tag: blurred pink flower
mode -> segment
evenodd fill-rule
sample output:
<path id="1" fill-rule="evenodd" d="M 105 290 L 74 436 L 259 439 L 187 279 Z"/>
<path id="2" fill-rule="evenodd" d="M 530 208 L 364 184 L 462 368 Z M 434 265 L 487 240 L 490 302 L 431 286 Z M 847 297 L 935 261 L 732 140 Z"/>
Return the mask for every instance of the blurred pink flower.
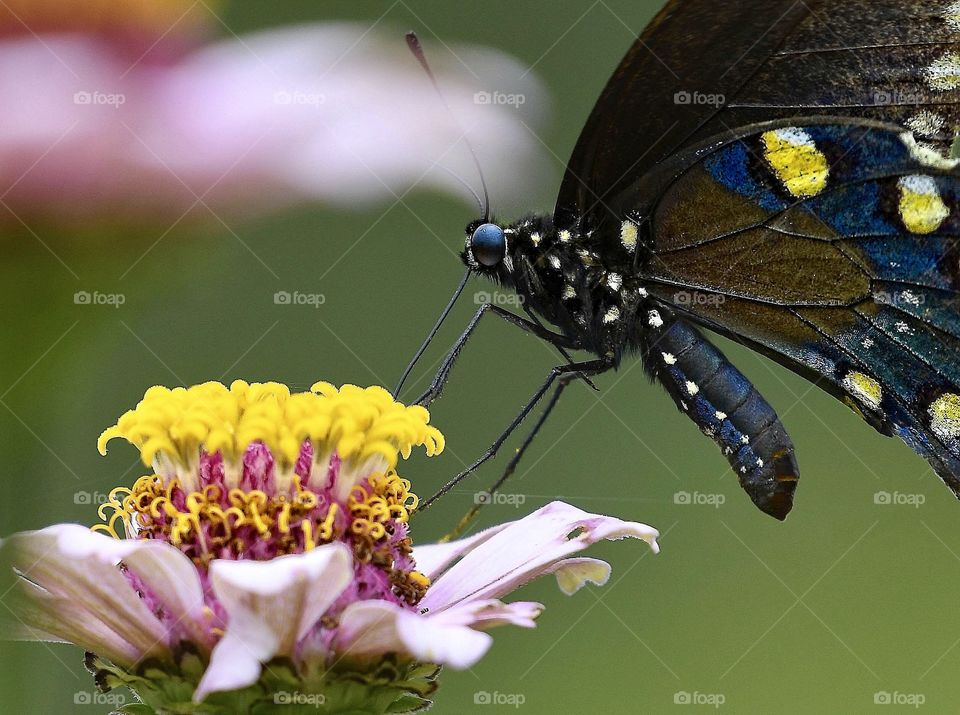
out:
<path id="1" fill-rule="evenodd" d="M 428 48 L 437 76 L 458 121 L 448 116 L 414 58 L 408 54 L 402 35 L 347 23 L 282 28 L 174 52 L 148 48 L 141 53 L 91 33 L 36 35 L 26 32 L 0 39 L 0 201 L 12 212 L 57 220 L 180 215 L 198 204 L 249 212 L 316 200 L 344 204 L 394 198 L 417 185 L 468 195 L 448 171 L 479 184 L 462 136 L 465 130 L 481 156 L 488 181 L 499 196 L 513 196 L 544 168 L 536 140 L 523 124 L 536 129 L 544 103 L 542 90 L 517 62 L 497 52 L 476 48 Z"/>

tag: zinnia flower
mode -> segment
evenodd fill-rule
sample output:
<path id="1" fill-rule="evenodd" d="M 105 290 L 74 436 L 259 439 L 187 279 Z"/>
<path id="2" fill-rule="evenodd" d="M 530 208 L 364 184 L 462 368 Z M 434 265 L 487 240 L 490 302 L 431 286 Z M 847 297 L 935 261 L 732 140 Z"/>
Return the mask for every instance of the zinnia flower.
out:
<path id="1" fill-rule="evenodd" d="M 0 558 L 9 617 L 0 622 L 4 637 L 69 642 L 83 647 L 100 689 L 128 686 L 144 701 L 136 712 L 182 713 L 268 712 L 271 703 L 320 702 L 331 712 L 408 712 L 429 706 L 440 666 L 468 668 L 492 646 L 488 629 L 503 624 L 532 627 L 543 606 L 530 602 L 503 603 L 502 597 L 539 575 L 554 574 L 563 592 L 572 594 L 588 581 L 603 585 L 611 571 L 605 561 L 572 556 L 599 539 L 641 538 L 657 551 L 657 531 L 649 526 L 588 513 L 557 501 L 518 521 L 500 525 L 456 542 L 413 547 L 407 522 L 418 501 L 394 468 L 418 446 L 431 455 L 441 453 L 445 442 L 424 408 L 396 403 L 385 389 L 317 383 L 309 393 L 291 393 L 285 385 L 234 382 L 229 388 L 217 382 L 172 390 L 156 386 L 99 439 L 101 453 L 111 439 L 122 438 L 136 446 L 152 471 L 129 488 L 116 488 L 100 510 L 104 522 L 92 530 L 69 523 L 17 534 L 0 543 Z"/>

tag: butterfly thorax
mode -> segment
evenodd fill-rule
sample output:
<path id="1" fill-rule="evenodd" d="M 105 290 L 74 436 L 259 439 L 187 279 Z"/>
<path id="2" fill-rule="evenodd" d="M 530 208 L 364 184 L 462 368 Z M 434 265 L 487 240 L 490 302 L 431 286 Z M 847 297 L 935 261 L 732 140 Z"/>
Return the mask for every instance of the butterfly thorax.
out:
<path id="1" fill-rule="evenodd" d="M 580 348 L 618 362 L 623 352 L 638 348 L 640 341 L 637 316 L 645 316 L 647 294 L 637 276 L 631 256 L 626 252 L 597 251 L 598 237 L 569 229 L 557 229 L 549 216 L 530 216 L 504 228 L 507 239 L 506 255 L 501 263 L 491 268 L 475 264 L 471 266 L 478 273 L 515 292 L 525 308 L 576 342 Z M 470 257 L 466 251 L 463 259 L 470 265 Z M 475 225 L 470 225 L 467 232 L 469 238 Z"/>

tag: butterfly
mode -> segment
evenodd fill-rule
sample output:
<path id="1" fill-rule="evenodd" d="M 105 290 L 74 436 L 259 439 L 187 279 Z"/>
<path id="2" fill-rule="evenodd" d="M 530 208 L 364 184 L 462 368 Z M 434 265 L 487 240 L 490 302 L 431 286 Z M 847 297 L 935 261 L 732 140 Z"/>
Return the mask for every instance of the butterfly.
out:
<path id="1" fill-rule="evenodd" d="M 955 495 L 960 496 L 960 183 L 956 135 L 960 122 L 960 2 L 921 0 L 746 0 L 721 6 L 713 0 L 671 0 L 634 43 L 602 92 L 573 151 L 552 216 L 532 215 L 510 224 L 483 217 L 467 225 L 463 255 L 468 272 L 418 357 L 439 328 L 470 275 L 482 276 L 519 293 L 526 316 L 482 305 L 418 402 L 428 404 L 438 397 L 462 348 L 483 314 L 493 313 L 554 345 L 564 358 L 493 446 L 434 496 L 442 495 L 491 456 L 541 399 L 547 398 L 544 412 L 494 488 L 504 483 L 568 383 L 618 368 L 623 360 L 641 358 L 647 373 L 721 450 L 750 498 L 763 511 L 781 520 L 790 512 L 800 473 L 794 445 L 772 406 L 700 331 L 701 326 L 754 348 L 844 401 L 880 433 L 898 436 L 926 459 Z M 584 351 L 590 359 L 573 362 L 571 351 Z"/>

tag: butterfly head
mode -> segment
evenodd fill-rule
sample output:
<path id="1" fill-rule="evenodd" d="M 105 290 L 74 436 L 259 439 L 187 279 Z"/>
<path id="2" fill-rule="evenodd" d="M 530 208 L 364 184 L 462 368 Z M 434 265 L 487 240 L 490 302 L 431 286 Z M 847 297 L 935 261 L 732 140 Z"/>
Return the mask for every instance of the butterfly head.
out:
<path id="1" fill-rule="evenodd" d="M 507 256 L 508 245 L 507 231 L 498 224 L 487 221 L 475 221 L 467 226 L 466 233 L 465 247 L 462 257 L 467 266 L 478 272 L 496 271 Z"/>

